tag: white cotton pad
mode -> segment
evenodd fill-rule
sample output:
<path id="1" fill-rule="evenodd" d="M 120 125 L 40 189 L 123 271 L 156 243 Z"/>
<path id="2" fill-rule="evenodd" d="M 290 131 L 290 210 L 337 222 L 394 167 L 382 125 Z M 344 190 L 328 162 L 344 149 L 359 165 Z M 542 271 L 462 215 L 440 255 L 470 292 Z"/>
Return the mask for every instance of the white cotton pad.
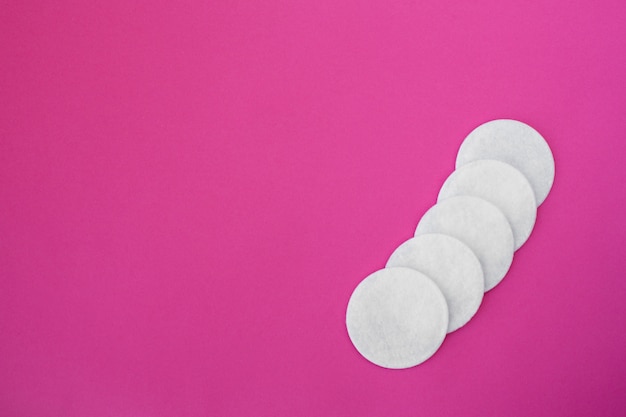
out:
<path id="1" fill-rule="evenodd" d="M 482 302 L 484 291 L 484 279 L 480 262 L 470 248 L 457 239 L 443 234 L 423 234 L 408 240 L 398 247 L 393 253 L 387 263 L 387 268 L 394 267 L 408 267 L 423 273 L 432 279 L 442 292 L 447 302 L 449 313 L 448 333 L 458 329 L 467 323 L 474 315 Z"/>
<path id="2" fill-rule="evenodd" d="M 415 232 L 415 236 L 430 233 L 439 233 L 448 235 L 458 239 L 469 247 L 480 261 L 485 280 L 485 291 L 492 289 L 502 280 L 511 265 L 514 251 L 514 242 L 512 230 L 503 213 L 494 205 L 478 197 L 464 196 L 450 198 L 437 203 L 426 212 L 420 221 Z"/>
<path id="3" fill-rule="evenodd" d="M 497 206 L 504 214 L 512 229 L 516 250 L 524 244 L 530 235 L 535 224 L 537 209 L 533 191 L 528 181 L 522 173 L 508 164 L 494 160 L 479 160 L 460 167 L 450 175 L 443 185 L 439 193 L 438 202 L 451 197 L 466 195 L 479 197 Z"/>
<path id="4" fill-rule="evenodd" d="M 423 274 L 410 268 L 397 267 L 382 269 L 366 277 L 354 290 L 348 304 L 346 316 L 346 323 L 349 336 L 352 342 L 361 355 L 371 362 L 382 367 L 394 369 L 408 368 L 422 363 L 434 354 L 443 342 L 448 325 L 448 310 L 445 298 L 435 283 Z"/>
<path id="5" fill-rule="evenodd" d="M 509 164 L 520 171 L 528 180 L 534 192 L 537 207 L 545 200 L 553 184 L 555 172 L 555 167 L 553 155 L 546 141 L 536 130 L 524 123 L 515 120 L 502 119 L 491 121 L 480 125 L 469 134 L 461 145 L 456 160 L 456 167 L 458 168 L 476 160 L 487 159 L 495 159 Z"/>

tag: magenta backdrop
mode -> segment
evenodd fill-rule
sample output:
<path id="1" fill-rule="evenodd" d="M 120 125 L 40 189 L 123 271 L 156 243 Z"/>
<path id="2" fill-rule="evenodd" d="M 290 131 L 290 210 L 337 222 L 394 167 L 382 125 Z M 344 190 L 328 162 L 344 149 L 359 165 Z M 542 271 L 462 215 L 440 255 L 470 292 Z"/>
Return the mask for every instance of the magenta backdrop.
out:
<path id="1" fill-rule="evenodd" d="M 623 0 L 591 2 L 411 1 L 158 1 L 120 1 L 2 2 L 0 19 L 0 416 L 513 416 L 618 416 L 626 409 L 625 154 L 626 150 L 626 4 Z M 440 186 L 453 168 L 460 141 L 479 123 L 502 117 L 524 120 L 545 135 L 556 158 L 556 180 L 529 241 L 516 255 L 511 270 L 501 285 L 487 295 L 477 315 L 467 326 L 449 336 L 438 353 L 420 367 L 392 372 L 370 364 L 353 349 L 345 329 L 345 308 L 352 290 L 365 276 L 383 266 L 391 252 L 412 233 L 421 215 L 434 203 Z"/>

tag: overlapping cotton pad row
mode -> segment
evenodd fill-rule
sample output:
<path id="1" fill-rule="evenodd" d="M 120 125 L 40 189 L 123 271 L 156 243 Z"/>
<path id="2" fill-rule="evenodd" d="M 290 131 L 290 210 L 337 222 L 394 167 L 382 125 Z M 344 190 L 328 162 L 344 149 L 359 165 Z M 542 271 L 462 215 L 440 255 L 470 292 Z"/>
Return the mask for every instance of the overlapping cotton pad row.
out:
<path id="1" fill-rule="evenodd" d="M 354 290 L 347 307 L 346 322 L 349 336 L 357 350 L 368 360 L 382 367 L 395 369 L 408 368 L 422 363 L 434 354 L 444 341 L 445 335 L 467 324 L 478 310 L 484 294 L 502 281 L 512 262 L 514 252 L 528 240 L 534 226 L 538 207 L 548 195 L 554 179 L 554 161 L 551 150 L 541 135 L 528 125 L 515 120 L 494 120 L 477 127 L 464 140 L 457 155 L 456 168 L 441 187 L 436 204 L 425 213 L 419 222 L 414 237 L 400 245 L 392 254 L 384 268 L 366 277 Z"/>

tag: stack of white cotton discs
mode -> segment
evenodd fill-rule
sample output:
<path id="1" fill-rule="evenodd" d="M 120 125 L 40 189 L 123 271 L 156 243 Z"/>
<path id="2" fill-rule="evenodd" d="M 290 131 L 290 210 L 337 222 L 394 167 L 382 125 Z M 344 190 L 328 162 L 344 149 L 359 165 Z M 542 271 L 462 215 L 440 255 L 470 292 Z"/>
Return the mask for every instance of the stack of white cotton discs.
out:
<path id="1" fill-rule="evenodd" d="M 502 119 L 488 122 L 474 129 L 463 142 L 457 155 L 456 169 L 443 184 L 435 205 L 427 211 L 419 222 L 414 237 L 400 245 L 392 254 L 385 268 L 371 274 L 360 283 L 350 297 L 346 314 L 346 323 L 349 336 L 357 350 L 369 361 L 385 368 L 400 369 L 418 365 L 433 355 L 442 344 L 446 334 L 456 330 L 470 321 L 479 308 L 484 294 L 502 281 L 512 262 L 514 252 L 528 240 L 534 226 L 538 207 L 546 198 L 552 186 L 555 172 L 553 155 L 547 143 L 537 131 L 522 122 Z"/>

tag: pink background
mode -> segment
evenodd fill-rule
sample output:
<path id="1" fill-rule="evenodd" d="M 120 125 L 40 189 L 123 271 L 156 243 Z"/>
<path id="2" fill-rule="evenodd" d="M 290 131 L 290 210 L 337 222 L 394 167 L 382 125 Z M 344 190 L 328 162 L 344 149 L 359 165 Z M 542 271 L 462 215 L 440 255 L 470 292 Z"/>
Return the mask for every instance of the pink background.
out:
<path id="1" fill-rule="evenodd" d="M 224 1 L 132 2 L 47 2 L 3 1 L 0 14 L 0 416 L 553 416 L 618 416 L 626 409 L 626 293 L 625 260 L 626 4 L 622 0 L 593 2 L 413 1 Z M 557 176 L 552 192 L 539 210 L 536 228 L 501 285 L 487 295 L 475 319 L 449 337 L 435 357 L 417 368 L 393 372 L 371 365 L 356 352 L 345 333 L 345 306 L 354 287 L 368 274 L 383 266 L 395 247 L 411 236 L 419 218 L 434 202 L 440 186 L 452 170 L 461 139 L 479 123 L 501 117 L 517 118 L 537 128 L 547 139 L 555 155 Z"/>

